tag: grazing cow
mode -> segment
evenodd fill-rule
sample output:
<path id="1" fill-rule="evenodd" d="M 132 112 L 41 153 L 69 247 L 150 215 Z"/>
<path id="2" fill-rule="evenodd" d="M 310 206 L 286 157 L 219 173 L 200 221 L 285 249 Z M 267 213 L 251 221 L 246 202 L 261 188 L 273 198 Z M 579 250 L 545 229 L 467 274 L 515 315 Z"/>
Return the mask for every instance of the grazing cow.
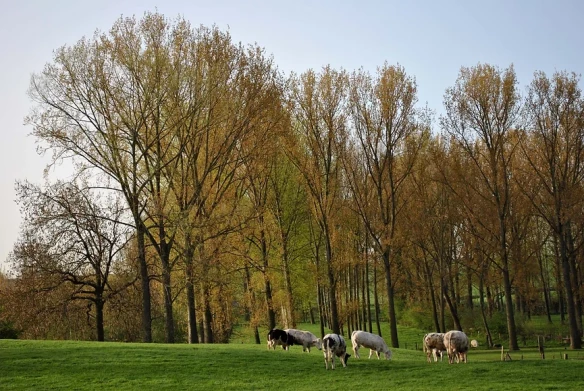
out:
<path id="1" fill-rule="evenodd" d="M 389 349 L 383 338 L 375 334 L 370 333 L 365 331 L 356 330 L 352 332 L 351 339 L 353 351 L 356 358 L 360 358 L 358 351 L 359 347 L 364 347 L 370 349 L 369 360 L 375 350 L 378 359 L 380 359 L 380 353 L 384 354 L 386 360 L 390 360 L 392 356 L 392 353 Z"/>
<path id="2" fill-rule="evenodd" d="M 427 356 L 427 361 L 431 364 L 431 355 L 436 363 L 438 360 L 437 356 L 440 355 L 440 361 L 442 361 L 443 356 L 443 352 L 447 350 L 444 344 L 444 333 L 429 333 L 424 336 L 423 341 L 423 349 Z"/>
<path id="3" fill-rule="evenodd" d="M 447 332 L 444 336 L 444 345 L 445 345 L 449 360 L 449 363 L 452 364 L 455 359 L 458 364 L 462 361 L 466 363 L 467 361 L 467 353 L 469 349 L 469 340 L 465 333 L 461 331 L 455 330 Z"/>
<path id="4" fill-rule="evenodd" d="M 285 330 L 277 329 L 273 329 L 268 332 L 267 339 L 267 343 L 268 351 L 271 347 L 275 350 L 277 345 L 281 345 L 284 350 L 288 350 L 288 346 L 294 345 L 295 341 L 293 336 L 289 335 Z"/>
<path id="5" fill-rule="evenodd" d="M 341 335 L 335 334 L 326 334 L 322 340 L 323 344 L 323 352 L 325 360 L 325 366 L 328 371 L 328 363 L 331 362 L 331 367 L 334 371 L 335 367 L 335 356 L 339 357 L 343 366 L 346 367 L 350 355 L 346 353 L 346 344 L 344 339 Z"/>
<path id="6" fill-rule="evenodd" d="M 310 347 L 315 347 L 319 350 L 323 349 L 322 348 L 322 342 L 320 338 L 318 338 L 312 333 L 308 331 L 293 329 L 285 329 L 284 331 L 288 333 L 288 335 L 294 337 L 294 343 L 298 345 L 303 345 L 303 352 L 307 351 L 310 352 Z"/>

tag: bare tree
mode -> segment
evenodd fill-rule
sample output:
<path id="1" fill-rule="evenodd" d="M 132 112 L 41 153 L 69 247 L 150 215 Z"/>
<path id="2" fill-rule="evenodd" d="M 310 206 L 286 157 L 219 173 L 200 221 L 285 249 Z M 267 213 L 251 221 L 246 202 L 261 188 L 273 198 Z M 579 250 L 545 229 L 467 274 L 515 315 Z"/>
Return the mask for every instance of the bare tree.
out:
<path id="1" fill-rule="evenodd" d="M 125 211 L 119 200 L 110 199 L 105 204 L 97 197 L 73 184 L 55 183 L 45 190 L 25 182 L 18 184 L 17 193 L 25 214 L 21 238 L 15 247 L 13 259 L 17 262 L 16 268 L 24 275 L 31 271 L 54 278 L 47 278 L 42 289 L 51 290 L 62 284 L 69 284 L 73 286 L 70 295 L 70 300 L 80 300 L 89 302 L 89 312 L 94 305 L 96 337 L 98 341 L 104 341 L 104 307 L 109 298 L 133 283 L 132 279 L 126 284 L 117 287 L 111 283 L 111 276 L 116 270 L 116 263 L 121 260 L 125 246 L 130 238 L 131 228 L 123 222 Z"/>

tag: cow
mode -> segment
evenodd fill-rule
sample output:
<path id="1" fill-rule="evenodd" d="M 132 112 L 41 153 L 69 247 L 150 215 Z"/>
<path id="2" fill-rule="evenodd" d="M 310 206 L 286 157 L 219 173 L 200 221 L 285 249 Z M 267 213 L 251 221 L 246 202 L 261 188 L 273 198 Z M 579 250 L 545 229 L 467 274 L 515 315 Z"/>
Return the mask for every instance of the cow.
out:
<path id="1" fill-rule="evenodd" d="M 389 349 L 383 338 L 375 334 L 364 331 L 358 330 L 352 331 L 351 339 L 353 351 L 356 358 L 360 358 L 358 351 L 359 347 L 364 347 L 370 349 L 369 355 L 369 359 L 371 358 L 373 351 L 375 351 L 378 359 L 380 359 L 380 353 L 384 354 L 386 360 L 390 360 L 392 356 L 392 353 Z"/>
<path id="2" fill-rule="evenodd" d="M 346 367 L 350 355 L 346 353 L 346 344 L 344 339 L 341 335 L 332 333 L 325 335 L 322 341 L 323 343 L 323 351 L 325 362 L 326 369 L 328 370 L 328 365 L 331 361 L 331 367 L 334 371 L 335 367 L 335 356 L 339 357 L 343 366 Z"/>
<path id="3" fill-rule="evenodd" d="M 293 336 L 289 335 L 285 330 L 279 329 L 273 329 L 268 332 L 267 339 L 267 346 L 269 351 L 271 347 L 275 350 L 277 345 L 281 345 L 284 350 L 288 350 L 288 346 L 294 345 L 295 341 Z"/>
<path id="4" fill-rule="evenodd" d="M 304 353 L 306 351 L 310 352 L 310 347 L 315 347 L 319 350 L 323 349 L 322 348 L 322 342 L 320 338 L 318 338 L 312 333 L 308 331 L 293 329 L 285 329 L 284 331 L 288 333 L 288 335 L 294 337 L 294 343 L 298 345 L 302 345 Z"/>
<path id="5" fill-rule="evenodd" d="M 437 356 L 440 355 L 440 361 L 442 361 L 443 356 L 443 352 L 446 351 L 446 347 L 444 345 L 444 333 L 429 333 L 424 336 L 423 341 L 423 349 L 427 356 L 427 360 L 430 364 L 432 355 L 435 363 L 438 361 Z"/>
<path id="6" fill-rule="evenodd" d="M 467 362 L 467 353 L 469 349 L 469 340 L 467 336 L 464 332 L 456 330 L 448 331 L 444 336 L 444 345 L 445 345 L 449 360 L 449 363 L 452 364 L 455 359 L 458 364 L 462 361 L 465 363 Z"/>

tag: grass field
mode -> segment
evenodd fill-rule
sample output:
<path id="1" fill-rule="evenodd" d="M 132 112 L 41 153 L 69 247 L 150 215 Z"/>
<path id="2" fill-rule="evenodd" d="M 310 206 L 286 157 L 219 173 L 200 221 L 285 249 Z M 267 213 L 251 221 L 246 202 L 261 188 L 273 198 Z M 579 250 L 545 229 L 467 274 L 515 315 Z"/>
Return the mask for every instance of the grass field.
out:
<path id="1" fill-rule="evenodd" d="M 292 347 L 290 351 L 268 351 L 265 344 L 236 343 L 220 345 L 102 343 L 92 342 L 0 340 L 0 389 L 7 390 L 279 390 L 433 390 L 584 390 L 584 352 L 567 351 L 562 348 L 554 348 L 546 350 L 546 360 L 541 360 L 534 347 L 511 353 L 512 361 L 500 362 L 500 350 L 472 350 L 467 364 L 450 365 L 446 362 L 427 364 L 423 352 L 409 349 L 394 349 L 392 361 L 349 358 L 348 367 L 326 371 L 322 353 L 317 350 L 304 354 L 299 347 Z M 569 360 L 559 359 L 563 353 L 568 353 Z M 365 349 L 362 358 L 368 354 Z"/>

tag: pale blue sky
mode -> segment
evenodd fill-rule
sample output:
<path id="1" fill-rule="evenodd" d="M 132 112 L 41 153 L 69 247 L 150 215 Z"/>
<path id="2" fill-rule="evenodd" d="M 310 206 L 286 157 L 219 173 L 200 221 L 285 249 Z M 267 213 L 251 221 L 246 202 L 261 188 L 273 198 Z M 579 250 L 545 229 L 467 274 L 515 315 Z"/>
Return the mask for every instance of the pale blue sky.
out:
<path id="1" fill-rule="evenodd" d="M 271 53 L 282 71 L 300 73 L 310 68 L 318 69 L 327 64 L 350 71 L 361 67 L 373 71 L 386 60 L 391 64 L 399 63 L 417 80 L 420 105 L 426 104 L 438 113 L 442 112 L 442 97 L 445 89 L 454 83 L 461 66 L 473 66 L 480 62 L 493 64 L 503 68 L 514 64 L 522 90 L 530 83 L 534 71 L 541 70 L 550 74 L 557 70 L 583 72 L 584 2 L 573 0 L 541 0 L 433 1 L 429 0 L 347 1 L 249 1 L 225 0 L 203 1 L 102 0 L 98 1 L 68 0 L 0 0 L 0 145 L 0 209 L 2 216 L 0 227 L 0 270 L 18 235 L 20 220 L 19 210 L 15 202 L 14 181 L 22 178 L 41 184 L 43 169 L 48 159 L 36 155 L 34 140 L 28 135 L 31 129 L 21 125 L 32 104 L 26 94 L 31 74 L 42 70 L 44 64 L 51 61 L 53 50 L 65 44 L 71 45 L 83 36 L 91 36 L 96 29 L 107 30 L 120 15 L 140 17 L 146 11 L 157 11 L 171 18 L 181 14 L 194 25 L 215 25 L 224 30 L 228 29 L 236 42 L 257 43 Z"/>

